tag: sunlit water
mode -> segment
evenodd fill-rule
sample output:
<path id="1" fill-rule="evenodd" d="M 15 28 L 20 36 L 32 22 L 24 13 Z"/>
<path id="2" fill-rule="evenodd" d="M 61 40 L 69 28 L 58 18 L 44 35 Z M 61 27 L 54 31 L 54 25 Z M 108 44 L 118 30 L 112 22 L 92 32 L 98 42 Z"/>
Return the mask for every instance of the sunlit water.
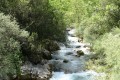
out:
<path id="1" fill-rule="evenodd" d="M 86 45 L 90 45 L 87 43 L 82 43 L 78 42 L 78 38 L 74 36 L 76 35 L 74 35 L 75 33 L 75 29 L 73 29 L 67 32 L 68 34 L 66 35 L 68 39 L 67 44 L 67 46 L 65 46 L 65 45 L 61 43 L 59 44 L 61 48 L 61 50 L 55 51 L 52 55 L 53 59 L 49 61 L 50 63 L 51 64 L 52 64 L 54 68 L 52 69 L 54 69 L 52 78 L 49 80 L 96 80 L 94 79 L 95 77 L 96 76 L 100 76 L 100 74 L 96 73 L 97 72 L 90 70 L 92 71 L 86 71 L 85 68 L 86 65 L 85 64 L 86 61 L 89 60 L 90 51 L 88 47 L 83 47 Z M 85 54 L 84 56 L 78 57 L 76 52 L 79 50 L 82 50 Z"/>

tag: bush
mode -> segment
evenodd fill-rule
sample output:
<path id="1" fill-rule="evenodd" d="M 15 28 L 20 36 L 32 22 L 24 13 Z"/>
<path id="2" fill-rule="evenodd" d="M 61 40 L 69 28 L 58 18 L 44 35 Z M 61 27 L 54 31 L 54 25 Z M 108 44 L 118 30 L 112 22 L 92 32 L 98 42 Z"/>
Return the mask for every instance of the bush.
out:
<path id="1" fill-rule="evenodd" d="M 18 28 L 20 27 L 18 26 L 15 20 L 11 20 L 10 16 L 6 16 L 2 13 L 0 13 L 0 64 L 1 62 L 0 67 L 0 77 L 3 78 L 9 78 L 9 76 L 15 75 L 19 75 L 20 71 L 21 58 L 20 45 L 19 41 L 17 39 L 23 38 L 27 38 L 29 34 L 25 31 Z"/>
<path id="2" fill-rule="evenodd" d="M 83 39 L 87 42 L 89 42 L 93 43 L 93 41 L 97 39 L 102 35 L 108 31 L 108 29 L 105 23 L 106 21 L 106 17 L 101 16 L 100 14 L 95 14 L 97 15 L 94 15 L 91 17 L 85 20 L 81 23 L 78 31 L 77 32 L 81 34 L 79 35 L 85 38 Z"/>
<path id="3" fill-rule="evenodd" d="M 81 22 L 77 32 L 78 35 L 83 37 L 84 39 L 84 41 L 89 42 L 93 44 L 93 50 L 94 50 L 96 54 L 95 53 L 95 58 L 92 65 L 95 65 L 97 70 L 101 70 L 106 72 L 107 73 L 107 77 L 103 79 L 106 80 L 119 80 L 120 72 L 120 67 L 119 69 L 120 63 L 120 58 L 119 60 L 120 52 L 120 48 L 119 50 L 120 42 L 120 24 L 120 4 L 118 0 L 110 0 L 112 1 L 106 0 L 101 0 L 103 1 L 99 1 L 98 3 L 95 7 L 95 9 L 91 16 L 90 16 L 86 18 Z M 96 59 L 97 57 L 97 61 Z M 101 64 L 102 62 L 102 66 Z M 102 80 L 101 78 L 100 80 Z M 99 66 L 101 67 L 98 67 Z"/>
<path id="4" fill-rule="evenodd" d="M 37 33 L 38 37 L 38 40 L 41 41 L 43 39 L 49 39 L 61 41 L 65 41 L 65 36 L 62 36 L 66 33 L 64 32 L 65 28 L 65 25 L 63 21 L 63 13 L 62 13 L 53 6 L 52 5 L 49 0 L 34 0 L 36 1 L 30 0 L 9 0 L 5 1 L 4 0 L 0 1 L 0 11 L 1 11 L 7 14 L 11 14 L 14 18 L 15 17 L 20 26 L 20 28 L 25 29 L 29 32 L 30 32 L 30 36 L 33 33 Z"/>
<path id="5" fill-rule="evenodd" d="M 95 44 L 94 48 L 95 52 L 96 52 L 100 55 L 101 54 L 107 55 L 106 56 L 104 59 L 105 59 L 105 63 L 107 63 L 106 67 L 107 67 L 105 71 L 109 72 L 108 73 L 109 80 L 118 80 L 118 78 L 120 75 L 120 67 L 119 69 L 120 63 L 120 57 L 119 59 L 120 53 L 120 49 L 119 48 L 120 44 L 119 40 L 120 42 L 120 29 L 119 28 L 115 28 L 111 30 L 113 31 L 109 33 L 107 33 L 100 39 L 102 40 L 97 40 L 97 42 L 95 42 Z M 101 55 L 100 57 L 103 59 L 103 57 Z"/>

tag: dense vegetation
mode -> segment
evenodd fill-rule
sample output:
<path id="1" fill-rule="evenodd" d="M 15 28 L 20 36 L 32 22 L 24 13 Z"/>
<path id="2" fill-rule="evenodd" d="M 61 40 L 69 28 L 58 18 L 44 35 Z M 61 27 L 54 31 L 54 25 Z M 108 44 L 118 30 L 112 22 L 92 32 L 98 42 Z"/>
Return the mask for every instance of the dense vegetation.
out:
<path id="1" fill-rule="evenodd" d="M 65 27 L 63 20 L 62 21 L 63 17 L 62 14 L 57 10 L 53 7 L 51 5 L 49 2 L 49 0 L 35 0 L 37 1 L 29 0 L 1 0 L 0 3 L 0 11 L 6 13 L 4 14 L 9 14 L 16 18 L 17 21 L 20 26 L 20 28 L 24 29 L 28 31 L 29 31 L 30 35 L 34 32 L 35 34 L 36 32 L 38 36 L 38 40 L 47 39 L 58 39 L 56 40 L 62 39 L 61 36 L 65 33 L 61 30 L 64 30 L 64 25 Z"/>
<path id="2" fill-rule="evenodd" d="M 0 77 L 2 76 L 6 78 L 7 79 L 6 75 L 7 77 L 7 75 L 11 76 L 11 75 L 15 74 L 19 75 L 20 69 L 19 71 L 20 67 L 19 69 L 21 63 L 21 59 L 20 44 L 18 40 L 18 38 L 27 38 L 29 34 L 28 33 L 27 31 L 20 29 L 19 28 L 19 27 L 15 20 L 10 21 L 12 20 L 10 20 L 10 16 L 6 16 L 2 13 L 0 13 L 0 40 L 1 38 L 0 43 L 0 64 L 1 62 L 0 67 Z"/>
<path id="3" fill-rule="evenodd" d="M 119 80 L 120 74 L 120 48 L 119 50 L 120 42 L 120 1 L 118 0 L 0 0 L 0 53 L 0 78 L 4 78 L 8 79 L 9 76 L 14 75 L 19 75 L 20 73 L 20 65 L 22 65 L 25 52 L 24 52 L 23 48 L 24 48 L 22 44 L 27 41 L 30 52 L 31 51 L 35 50 L 39 50 L 41 47 L 49 50 L 46 46 L 46 42 L 48 42 L 53 43 L 50 41 L 54 40 L 61 41 L 65 41 L 65 26 L 76 26 L 76 33 L 78 37 L 83 38 L 84 38 L 84 42 L 89 42 L 93 45 L 92 50 L 95 52 L 96 58 L 91 61 L 90 60 L 91 67 L 89 68 L 92 68 L 98 71 L 104 72 L 108 75 L 104 78 L 102 79 L 98 78 L 101 80 Z M 31 53 L 36 53 L 36 51 L 30 53 L 32 54 L 32 56 L 37 54 L 33 54 Z"/>
<path id="4" fill-rule="evenodd" d="M 65 40 L 65 35 L 64 37 L 65 31 L 65 22 L 62 20 L 64 19 L 62 15 L 64 14 L 55 8 L 49 1 L 49 0 L 7 0 L 0 0 L 0 42 L 0 79 L 4 79 L 7 80 L 14 75 L 20 76 L 20 67 L 26 59 L 26 56 L 31 61 L 35 63 L 37 63 L 41 61 L 41 58 L 44 58 L 41 53 L 43 53 L 41 50 L 43 49 L 45 44 L 46 44 L 45 41 L 48 41 L 50 46 L 51 45 L 54 44 L 52 40 L 63 41 Z M 30 57 L 32 56 L 33 58 Z"/>
<path id="5" fill-rule="evenodd" d="M 119 57 L 120 53 L 119 48 L 119 42 L 120 36 L 119 38 L 120 32 L 120 1 L 118 0 L 68 0 L 66 1 L 60 0 L 68 4 L 67 6 L 68 7 L 67 11 L 65 13 L 68 17 L 69 15 L 69 19 L 67 19 L 70 25 L 72 25 L 76 26 L 76 33 L 80 38 L 84 38 L 84 42 L 89 42 L 93 45 L 92 49 L 95 53 L 95 57 L 96 56 L 93 60 L 90 61 L 89 65 L 91 65 L 90 69 L 94 69 L 98 71 L 105 72 L 107 76 L 104 78 L 102 79 L 98 78 L 101 80 L 119 80 L 120 73 L 119 66 L 120 66 Z M 65 6 L 63 6 L 63 7 L 67 7 Z"/>
<path id="6" fill-rule="evenodd" d="M 81 11 L 84 12 L 84 15 L 80 15 L 80 16 L 82 19 L 80 21 L 76 22 L 77 26 L 76 25 L 77 32 L 76 32 L 79 37 L 83 37 L 85 42 L 89 42 L 93 44 L 93 46 L 92 48 L 95 53 L 96 57 L 91 62 L 90 60 L 89 65 L 91 65 L 90 69 L 94 69 L 98 71 L 104 72 L 106 73 L 106 77 L 101 79 L 99 77 L 99 80 L 119 80 L 120 74 L 120 70 L 119 68 L 120 64 L 119 60 L 120 56 L 119 44 L 120 45 L 119 41 L 120 37 L 120 2 L 119 0 L 88 0 L 90 1 L 84 0 L 79 0 L 82 1 L 84 5 Z M 80 5 L 82 3 L 76 3 Z M 75 14 L 78 15 L 80 14 Z"/>

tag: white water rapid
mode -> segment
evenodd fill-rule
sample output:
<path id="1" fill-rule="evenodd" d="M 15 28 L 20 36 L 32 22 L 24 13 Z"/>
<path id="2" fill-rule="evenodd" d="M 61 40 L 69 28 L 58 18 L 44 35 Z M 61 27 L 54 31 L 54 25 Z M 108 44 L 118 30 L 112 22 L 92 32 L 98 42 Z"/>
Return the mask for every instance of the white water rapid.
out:
<path id="1" fill-rule="evenodd" d="M 59 50 L 53 53 L 52 55 L 53 59 L 49 61 L 51 62 L 50 63 L 53 65 L 53 69 L 54 69 L 52 78 L 49 80 L 95 80 L 94 78 L 95 76 L 99 76 L 101 74 L 96 73 L 96 72 L 91 70 L 87 71 L 85 69 L 85 62 L 89 59 L 90 51 L 90 47 L 89 49 L 90 44 L 86 43 L 84 43 L 78 42 L 79 37 L 78 39 L 75 35 L 75 29 L 70 29 L 72 30 L 67 31 L 67 35 L 66 35 L 68 40 L 67 42 L 67 46 L 63 45 L 65 44 L 60 43 L 61 50 Z M 77 52 L 78 50 L 82 50 L 84 53 L 84 55 L 79 57 L 77 56 Z"/>

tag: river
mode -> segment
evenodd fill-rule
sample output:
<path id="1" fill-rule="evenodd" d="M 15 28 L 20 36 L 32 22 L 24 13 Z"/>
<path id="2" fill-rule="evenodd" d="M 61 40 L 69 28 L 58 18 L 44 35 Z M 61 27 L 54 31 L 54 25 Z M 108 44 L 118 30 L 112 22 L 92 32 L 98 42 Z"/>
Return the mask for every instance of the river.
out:
<path id="1" fill-rule="evenodd" d="M 90 48 L 88 47 L 84 47 L 86 46 L 90 46 L 90 44 L 88 43 L 83 43 L 78 41 L 79 39 L 79 38 L 75 36 L 75 29 L 70 29 L 69 31 L 68 29 L 66 36 L 67 36 L 66 47 L 64 44 L 60 43 L 60 47 L 61 49 L 57 51 L 53 52 L 52 56 L 53 58 L 53 59 L 49 61 L 53 66 L 53 73 L 52 73 L 53 75 L 51 79 L 49 80 L 95 80 L 95 77 L 101 75 L 96 72 L 92 70 L 86 70 L 85 67 L 86 65 L 85 64 L 89 59 L 90 54 L 91 56 Z M 84 53 L 84 55 L 79 57 L 78 55 L 77 57 L 77 52 L 78 50 L 82 50 Z"/>

